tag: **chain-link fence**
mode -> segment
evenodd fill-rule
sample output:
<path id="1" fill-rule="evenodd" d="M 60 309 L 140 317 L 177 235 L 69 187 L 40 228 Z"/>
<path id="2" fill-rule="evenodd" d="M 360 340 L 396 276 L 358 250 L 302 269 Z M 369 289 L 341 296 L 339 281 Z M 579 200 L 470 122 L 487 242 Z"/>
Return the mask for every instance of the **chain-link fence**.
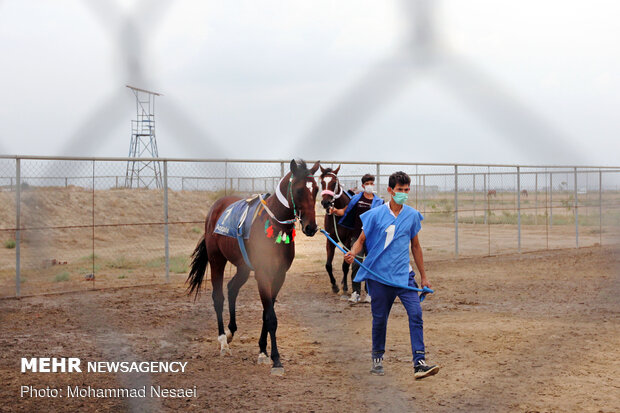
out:
<path id="1" fill-rule="evenodd" d="M 126 188 L 127 158 L 81 158 L 1 157 L 0 162 L 0 296 L 8 296 L 165 282 L 176 274 L 180 277 L 187 273 L 190 253 L 204 230 L 204 220 L 211 204 L 223 195 L 272 192 L 280 178 L 288 169 L 288 161 L 150 159 L 161 165 L 163 188 Z M 339 177 L 343 186 L 354 191 L 359 190 L 361 176 L 367 173 L 375 174 L 377 193 L 385 198 L 389 175 L 398 169 L 407 172 L 412 180 L 408 203 L 423 213 L 425 219 L 421 235 L 426 259 L 480 256 L 610 244 L 620 240 L 620 168 L 600 167 L 570 167 L 322 162 L 324 166 L 341 166 Z M 321 224 L 324 212 L 317 202 L 317 222 Z M 325 242 L 321 237 L 315 237 L 311 242 Z"/>

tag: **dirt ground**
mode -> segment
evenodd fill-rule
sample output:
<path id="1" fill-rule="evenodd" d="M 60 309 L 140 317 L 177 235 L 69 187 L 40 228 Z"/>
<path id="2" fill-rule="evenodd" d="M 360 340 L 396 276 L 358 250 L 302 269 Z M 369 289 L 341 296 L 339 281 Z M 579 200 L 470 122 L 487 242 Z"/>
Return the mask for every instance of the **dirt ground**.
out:
<path id="1" fill-rule="evenodd" d="M 209 287 L 196 302 L 185 294 L 184 275 L 178 274 L 166 285 L 123 288 L 0 300 L 0 411 L 283 411 L 417 411 L 620 412 L 620 253 L 612 247 L 591 247 L 490 257 L 428 261 L 427 270 L 436 292 L 423 303 L 427 359 L 442 366 L 438 375 L 419 381 L 414 380 L 406 315 L 403 306 L 396 303 L 389 320 L 384 377 L 370 376 L 370 309 L 368 304 L 353 306 L 332 292 L 315 249 L 300 250 L 275 307 L 279 318 L 278 341 L 286 372 L 282 377 L 271 376 L 267 365 L 256 365 L 261 308 L 255 281 L 251 278 L 241 292 L 237 305 L 239 330 L 231 344 L 232 356 L 220 357 L 216 325 Z M 78 357 L 85 361 L 135 360 L 140 361 L 187 361 L 186 373 L 117 374 L 107 373 L 20 373 L 20 357 Z M 94 398 L 20 398 L 19 386 L 49 387 L 90 386 L 102 388 L 135 387 L 151 384 L 177 388 L 197 388 L 197 398 L 98 399 Z"/>

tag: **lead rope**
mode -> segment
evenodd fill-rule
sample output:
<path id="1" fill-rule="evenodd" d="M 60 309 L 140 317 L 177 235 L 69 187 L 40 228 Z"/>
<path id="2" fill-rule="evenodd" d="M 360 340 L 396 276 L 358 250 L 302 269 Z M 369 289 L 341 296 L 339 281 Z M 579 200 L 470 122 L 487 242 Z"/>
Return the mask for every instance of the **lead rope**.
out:
<path id="1" fill-rule="evenodd" d="M 420 301 L 423 301 L 427 293 L 434 293 L 434 290 L 427 287 L 423 287 L 422 289 L 408 286 L 397 285 L 387 280 L 380 275 L 370 269 L 356 259 L 355 260 L 359 266 L 367 271 L 378 281 L 384 284 L 395 287 L 407 289 L 423 293 L 420 296 Z M 319 227 L 319 230 L 325 235 L 327 239 L 337 247 L 341 251 L 346 254 L 346 252 L 324 229 Z"/>

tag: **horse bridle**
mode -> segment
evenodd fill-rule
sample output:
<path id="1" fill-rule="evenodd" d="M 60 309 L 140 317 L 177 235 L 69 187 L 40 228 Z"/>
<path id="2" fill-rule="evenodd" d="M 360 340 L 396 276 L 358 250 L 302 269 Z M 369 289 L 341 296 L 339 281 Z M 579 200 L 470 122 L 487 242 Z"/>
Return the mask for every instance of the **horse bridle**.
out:
<path id="1" fill-rule="evenodd" d="M 326 189 L 322 189 L 320 196 L 329 195 L 333 198 L 332 202 L 342 196 L 343 192 L 342 186 L 339 182 L 339 180 L 336 174 L 332 172 L 329 172 L 324 175 L 331 175 L 335 178 L 336 186 L 334 189 L 339 189 L 338 195 L 333 191 Z"/>
<path id="2" fill-rule="evenodd" d="M 290 195 L 291 202 L 293 208 L 294 218 L 289 220 L 281 221 L 275 217 L 275 215 L 268 207 L 265 200 L 261 200 L 262 205 L 272 219 L 282 225 L 294 224 L 296 221 L 301 221 L 300 212 L 302 211 L 297 211 L 292 191 L 292 185 L 293 179 L 292 174 L 289 178 L 289 180 L 286 197 L 281 193 L 280 188 L 281 184 L 285 177 L 281 178 L 281 179 L 276 187 L 276 197 L 281 204 L 287 209 L 291 209 L 291 208 L 288 202 L 288 196 Z M 311 174 L 308 174 L 307 177 L 315 177 Z"/>

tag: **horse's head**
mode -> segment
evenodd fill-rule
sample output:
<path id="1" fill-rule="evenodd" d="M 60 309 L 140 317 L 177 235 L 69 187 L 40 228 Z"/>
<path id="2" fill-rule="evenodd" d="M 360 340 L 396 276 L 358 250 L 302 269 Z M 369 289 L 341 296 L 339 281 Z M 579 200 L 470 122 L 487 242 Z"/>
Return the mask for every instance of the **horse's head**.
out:
<path id="1" fill-rule="evenodd" d="M 340 169 L 340 165 L 334 171 L 330 168 L 326 168 L 320 167 L 321 173 L 320 177 L 319 177 L 322 189 L 321 196 L 322 197 L 321 204 L 326 210 L 333 206 L 334 201 L 335 197 L 342 189 L 340 186 L 339 181 L 337 175 Z"/>
<path id="2" fill-rule="evenodd" d="M 303 233 L 308 236 L 314 236 L 318 229 L 315 218 L 315 206 L 318 187 L 313 175 L 319 169 L 319 164 L 318 160 L 309 170 L 304 160 L 292 160 L 290 165 L 291 173 L 291 196 L 302 226 Z"/>

